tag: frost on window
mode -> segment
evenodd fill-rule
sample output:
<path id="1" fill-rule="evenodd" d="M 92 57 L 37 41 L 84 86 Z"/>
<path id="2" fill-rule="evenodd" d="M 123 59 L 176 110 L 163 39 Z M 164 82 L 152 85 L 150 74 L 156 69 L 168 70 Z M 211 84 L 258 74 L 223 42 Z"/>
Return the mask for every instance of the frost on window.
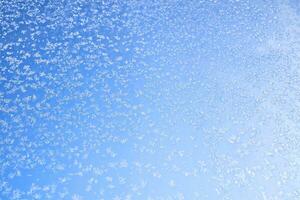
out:
<path id="1" fill-rule="evenodd" d="M 280 200 L 300 200 L 300 195 L 300 36 L 300 6 L 298 1 L 223 0 L 47 0 L 2 0 L 0 4 L 0 199 L 7 200 L 131 200 Z"/>

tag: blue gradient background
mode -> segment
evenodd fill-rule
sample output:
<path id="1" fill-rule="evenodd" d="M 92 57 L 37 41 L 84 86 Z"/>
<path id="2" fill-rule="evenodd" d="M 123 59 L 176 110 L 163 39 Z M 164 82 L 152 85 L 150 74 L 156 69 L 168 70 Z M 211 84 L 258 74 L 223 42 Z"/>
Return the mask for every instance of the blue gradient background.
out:
<path id="1" fill-rule="evenodd" d="M 0 134 L 0 199 L 51 199 L 92 200 L 167 199 L 254 200 L 287 200 L 300 199 L 299 98 L 300 28 L 299 1 L 228 0 L 194 1 L 153 0 L 147 1 L 56 1 L 46 0 L 42 1 L 1 1 L 0 6 L 0 57 Z"/>

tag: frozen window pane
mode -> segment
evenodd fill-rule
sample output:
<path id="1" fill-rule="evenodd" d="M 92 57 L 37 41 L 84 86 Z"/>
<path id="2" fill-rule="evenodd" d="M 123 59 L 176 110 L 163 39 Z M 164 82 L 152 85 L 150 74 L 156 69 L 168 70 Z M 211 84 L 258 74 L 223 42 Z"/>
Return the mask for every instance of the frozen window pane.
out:
<path id="1" fill-rule="evenodd" d="M 300 69 L 300 9 L 298 1 L 224 0 L 74 0 L 70 1 L 48 0 L 32 1 L 2 0 L 0 7 L 0 199 L 102 200 L 206 200 L 300 200 L 300 113 Z"/>

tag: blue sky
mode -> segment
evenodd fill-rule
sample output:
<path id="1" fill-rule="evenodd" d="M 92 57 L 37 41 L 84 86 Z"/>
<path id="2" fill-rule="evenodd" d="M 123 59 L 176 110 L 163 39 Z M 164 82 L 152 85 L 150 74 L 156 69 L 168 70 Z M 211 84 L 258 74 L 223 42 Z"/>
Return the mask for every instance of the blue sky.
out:
<path id="1" fill-rule="evenodd" d="M 16 199 L 127 200 L 132 199 L 151 200 L 203 200 L 228 200 L 243 199 L 272 200 L 299 199 L 300 167 L 298 114 L 299 100 L 299 22 L 299 6 L 297 1 L 250 1 L 244 0 L 212 1 L 163 1 L 159 0 L 143 1 L 28 1 L 3 1 L 0 5 L 0 152 L 0 199 Z"/>

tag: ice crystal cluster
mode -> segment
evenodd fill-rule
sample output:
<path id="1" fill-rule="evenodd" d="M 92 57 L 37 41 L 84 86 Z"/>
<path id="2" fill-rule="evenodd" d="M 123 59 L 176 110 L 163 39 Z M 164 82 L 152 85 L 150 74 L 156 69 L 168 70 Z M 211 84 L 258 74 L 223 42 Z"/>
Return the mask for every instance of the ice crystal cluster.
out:
<path id="1" fill-rule="evenodd" d="M 295 0 L 93 0 L 1 0 L 0 5 L 0 200 L 300 200 L 300 2 Z"/>

